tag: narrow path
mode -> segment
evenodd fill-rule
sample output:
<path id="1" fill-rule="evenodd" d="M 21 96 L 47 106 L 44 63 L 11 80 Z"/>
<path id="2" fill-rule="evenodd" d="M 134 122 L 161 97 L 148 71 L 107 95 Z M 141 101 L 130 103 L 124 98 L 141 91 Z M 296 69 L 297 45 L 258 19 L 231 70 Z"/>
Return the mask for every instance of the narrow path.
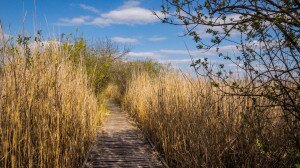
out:
<path id="1" fill-rule="evenodd" d="M 108 105 L 110 113 L 106 121 L 101 128 L 97 136 L 95 143 L 90 151 L 86 161 L 84 165 L 85 168 L 116 167 L 163 167 L 163 164 L 159 161 L 157 153 L 152 149 L 150 145 L 144 137 L 141 131 L 130 123 L 126 117 L 126 114 L 115 104 L 110 102 Z"/>

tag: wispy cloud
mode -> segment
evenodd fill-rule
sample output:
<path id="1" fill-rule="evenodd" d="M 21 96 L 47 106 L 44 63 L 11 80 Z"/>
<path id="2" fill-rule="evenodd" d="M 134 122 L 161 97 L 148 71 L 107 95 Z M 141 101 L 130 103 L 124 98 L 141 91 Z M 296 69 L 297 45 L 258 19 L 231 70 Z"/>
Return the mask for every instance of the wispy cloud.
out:
<path id="1" fill-rule="evenodd" d="M 115 9 L 105 13 L 100 13 L 98 9 L 94 7 L 81 4 L 79 5 L 82 9 L 90 11 L 98 14 L 98 16 L 89 16 L 89 20 L 81 17 L 75 17 L 70 19 L 68 18 L 63 18 L 59 19 L 59 25 L 67 25 L 74 24 L 79 25 L 77 24 L 84 25 L 94 25 L 103 27 L 113 25 L 141 25 L 145 24 L 154 23 L 160 21 L 153 13 L 151 10 L 138 6 L 140 5 L 140 1 L 132 0 L 128 0 L 130 1 L 127 1 L 121 6 Z M 163 15 L 158 11 L 154 11 L 160 15 Z"/>
<path id="2" fill-rule="evenodd" d="M 122 9 L 126 8 L 125 9 L 127 8 L 136 7 L 140 5 L 140 1 L 138 0 L 127 0 L 129 1 L 125 1 L 124 3 L 120 8 L 120 9 L 124 8 Z"/>
<path id="3" fill-rule="evenodd" d="M 189 57 L 189 52 L 193 58 L 196 59 L 204 59 L 205 57 L 209 57 L 210 62 L 215 63 L 224 63 L 228 64 L 228 61 L 223 60 L 218 57 L 217 58 L 218 54 L 215 50 L 217 49 L 216 48 L 215 46 L 211 51 L 195 50 L 189 50 L 191 51 L 183 50 L 173 50 L 167 49 L 157 50 L 138 52 L 130 52 L 127 56 L 134 58 L 148 58 L 153 59 L 161 63 L 181 64 L 185 64 L 187 65 L 191 63 L 191 59 Z M 218 50 L 222 51 L 225 55 L 227 51 L 227 53 L 231 54 L 236 50 L 236 46 L 232 45 L 227 45 L 223 46 L 220 46 Z"/>
<path id="4" fill-rule="evenodd" d="M 154 42 L 166 40 L 166 39 L 167 38 L 158 36 L 154 36 L 149 38 L 146 40 Z"/>
<path id="5" fill-rule="evenodd" d="M 138 52 L 131 52 L 127 55 L 130 57 L 137 58 L 150 58 L 155 60 L 161 63 L 169 63 L 173 64 L 190 65 L 192 62 L 190 58 L 189 57 L 189 53 L 191 54 L 194 59 L 204 59 L 205 57 L 209 57 L 209 62 L 216 64 L 223 63 L 223 64 L 227 64 L 231 63 L 227 61 L 219 58 L 217 53 L 216 50 L 216 46 L 209 51 L 197 50 L 189 50 L 191 51 L 183 50 L 173 50 L 167 49 L 157 50 Z M 236 50 L 236 46 L 234 45 L 225 45 L 219 47 L 219 51 L 221 51 L 225 54 L 227 53 L 231 54 Z"/>
<path id="6" fill-rule="evenodd" d="M 190 54 L 193 56 L 213 56 L 217 54 L 214 53 L 209 51 L 193 50 L 187 51 L 189 50 L 171 50 L 163 49 L 159 51 L 163 54 L 174 55 L 181 55 L 188 56 Z"/>
<path id="7" fill-rule="evenodd" d="M 57 24 L 64 26 L 80 25 L 84 24 L 89 20 L 90 20 L 91 17 L 89 16 L 78 16 L 80 17 L 68 18 L 61 18 L 59 19 L 59 23 Z"/>
<path id="8" fill-rule="evenodd" d="M 153 23 L 159 21 L 156 16 L 153 15 L 152 11 L 149 10 L 144 8 L 138 7 L 131 7 L 129 8 L 123 8 L 111 11 L 107 13 L 101 14 L 100 17 L 94 18 L 94 19 L 91 23 L 92 25 L 103 26 L 107 26 L 116 24 L 129 25 L 139 25 Z"/>
<path id="9" fill-rule="evenodd" d="M 130 57 L 145 57 L 149 58 L 160 57 L 161 55 L 159 53 L 155 52 L 129 52 L 128 55 Z"/>
<path id="10" fill-rule="evenodd" d="M 187 63 L 191 63 L 192 62 L 191 59 L 161 59 L 157 61 L 161 62 L 159 63 L 165 63 L 178 64 Z"/>
<path id="11" fill-rule="evenodd" d="M 171 50 L 164 49 L 160 50 L 160 53 L 165 54 L 183 55 L 187 55 L 191 54 L 193 56 L 218 56 L 217 47 L 218 49 L 218 51 L 223 53 L 224 54 L 228 53 L 232 53 L 237 49 L 235 45 L 223 45 L 225 46 L 213 47 L 208 51 L 204 50 Z"/>
<path id="12" fill-rule="evenodd" d="M 114 42 L 126 44 L 131 43 L 137 43 L 138 41 L 139 40 L 135 38 L 131 38 L 119 37 L 113 37 L 110 39 Z"/>
<path id="13" fill-rule="evenodd" d="M 83 4 L 79 4 L 79 6 L 81 9 L 89 11 L 97 14 L 98 13 L 100 12 L 98 9 L 92 6 L 90 6 Z"/>

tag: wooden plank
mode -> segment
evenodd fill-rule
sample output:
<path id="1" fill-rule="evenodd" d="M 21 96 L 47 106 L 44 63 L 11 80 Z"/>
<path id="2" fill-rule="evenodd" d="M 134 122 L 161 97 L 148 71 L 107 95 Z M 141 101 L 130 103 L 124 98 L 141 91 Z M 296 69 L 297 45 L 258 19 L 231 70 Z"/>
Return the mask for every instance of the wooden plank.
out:
<path id="1" fill-rule="evenodd" d="M 87 168 L 106 167 L 153 167 L 157 168 L 164 167 L 162 163 L 159 159 L 157 152 L 155 151 L 144 137 L 141 131 L 131 124 L 126 117 L 126 115 L 117 105 L 110 102 L 108 106 L 110 111 L 110 115 L 108 116 L 107 120 L 100 129 L 94 144 L 89 153 L 83 167 Z"/>

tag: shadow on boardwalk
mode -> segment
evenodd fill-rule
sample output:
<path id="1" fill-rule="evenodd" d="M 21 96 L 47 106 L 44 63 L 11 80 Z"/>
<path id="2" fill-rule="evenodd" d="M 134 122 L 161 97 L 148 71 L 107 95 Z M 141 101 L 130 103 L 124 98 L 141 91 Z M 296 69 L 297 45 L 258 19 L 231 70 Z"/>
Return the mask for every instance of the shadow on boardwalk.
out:
<path id="1" fill-rule="evenodd" d="M 115 104 L 110 101 L 108 105 L 109 107 L 110 114 L 107 119 L 107 120 L 100 129 L 97 136 L 95 143 L 92 148 L 83 167 L 87 168 L 106 167 L 164 167 L 159 158 L 157 153 L 152 149 L 150 145 L 144 137 L 141 131 L 130 123 L 126 117 L 126 114 Z"/>

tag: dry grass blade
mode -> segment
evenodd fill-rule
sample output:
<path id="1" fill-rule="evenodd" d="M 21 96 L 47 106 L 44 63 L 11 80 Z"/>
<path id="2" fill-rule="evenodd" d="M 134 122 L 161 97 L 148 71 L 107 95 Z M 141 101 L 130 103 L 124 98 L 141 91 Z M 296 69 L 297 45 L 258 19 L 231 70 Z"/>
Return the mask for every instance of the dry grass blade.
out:
<path id="1" fill-rule="evenodd" d="M 16 45 L 8 46 L 2 39 L 1 48 L 0 81 L 0 167 L 77 167 L 82 164 L 83 159 L 95 135 L 95 130 L 101 116 L 98 106 L 98 101 L 91 86 L 90 85 L 83 67 L 79 68 L 75 68 L 73 63 L 68 60 L 63 49 L 60 45 L 48 43 L 47 46 L 41 46 L 37 43 L 28 51 L 25 45 Z"/>

